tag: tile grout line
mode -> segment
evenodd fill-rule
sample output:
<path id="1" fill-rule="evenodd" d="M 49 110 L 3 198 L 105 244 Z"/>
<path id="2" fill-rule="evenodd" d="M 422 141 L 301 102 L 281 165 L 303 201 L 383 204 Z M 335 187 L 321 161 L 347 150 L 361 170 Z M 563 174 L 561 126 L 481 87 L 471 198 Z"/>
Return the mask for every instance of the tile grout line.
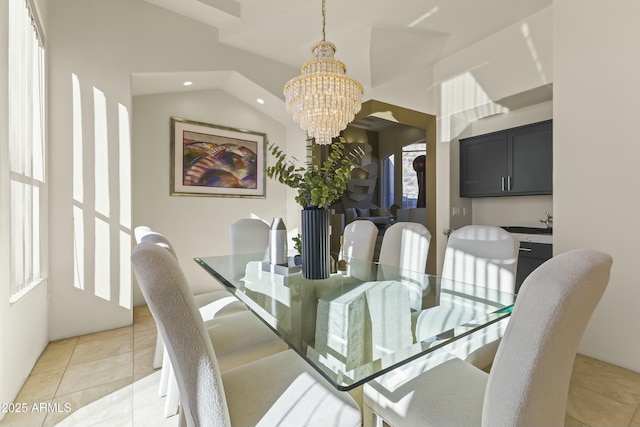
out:
<path id="1" fill-rule="evenodd" d="M 63 373 L 58 384 L 51 400 L 51 402 L 58 397 L 58 391 L 69 366 L 70 362 L 72 359 L 73 355 L 76 350 L 79 341 L 78 337 L 75 337 L 76 339 L 72 350 L 65 365 Z M 43 420 L 42 423 L 41 427 L 45 425 L 47 422 L 47 420 L 51 414 L 47 414 Z M 49 345 L 48 343 L 47 348 Z M 45 350 L 46 352 L 46 347 Z"/>

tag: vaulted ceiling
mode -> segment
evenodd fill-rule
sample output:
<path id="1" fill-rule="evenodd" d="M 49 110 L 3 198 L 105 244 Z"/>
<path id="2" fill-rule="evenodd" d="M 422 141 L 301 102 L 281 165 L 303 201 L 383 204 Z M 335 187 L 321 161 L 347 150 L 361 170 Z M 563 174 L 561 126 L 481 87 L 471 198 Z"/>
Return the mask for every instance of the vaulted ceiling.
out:
<path id="1" fill-rule="evenodd" d="M 326 0 L 326 39 L 337 46 L 336 58 L 346 64 L 348 74 L 362 83 L 366 89 L 374 88 L 431 66 L 437 61 L 481 39 L 550 5 L 551 0 Z M 321 0 L 144 0 L 154 5 L 217 28 L 220 42 L 297 68 L 311 58 L 311 47 L 322 38 Z"/>

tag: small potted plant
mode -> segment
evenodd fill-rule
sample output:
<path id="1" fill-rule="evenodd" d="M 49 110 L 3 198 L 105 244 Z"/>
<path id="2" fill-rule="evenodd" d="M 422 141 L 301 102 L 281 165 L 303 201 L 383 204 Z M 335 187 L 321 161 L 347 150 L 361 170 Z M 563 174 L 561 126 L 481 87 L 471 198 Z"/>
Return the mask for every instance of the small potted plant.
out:
<path id="1" fill-rule="evenodd" d="M 296 164 L 296 158 L 288 158 L 285 152 L 275 144 L 270 144 L 269 150 L 276 160 L 275 164 L 266 168 L 266 175 L 270 178 L 274 178 L 293 189 L 297 190 L 296 201 L 302 208 L 301 218 L 302 262 L 302 269 L 304 277 L 310 279 L 321 279 L 329 276 L 329 206 L 340 199 L 347 188 L 347 184 L 351 177 L 351 172 L 365 153 L 359 148 L 352 150 L 345 154 L 345 139 L 339 136 L 328 148 L 328 152 L 323 158 L 318 154 L 314 154 L 307 159 L 306 165 L 302 166 Z M 317 153 L 321 150 L 313 142 L 310 147 L 312 153 Z"/>

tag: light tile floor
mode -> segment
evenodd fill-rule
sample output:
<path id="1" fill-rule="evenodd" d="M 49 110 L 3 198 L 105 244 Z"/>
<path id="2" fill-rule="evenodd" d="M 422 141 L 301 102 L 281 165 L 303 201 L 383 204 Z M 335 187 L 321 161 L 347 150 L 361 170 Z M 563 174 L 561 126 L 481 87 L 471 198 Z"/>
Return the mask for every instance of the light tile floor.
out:
<path id="1" fill-rule="evenodd" d="M 10 413 L 0 422 L 0 426 L 48 427 L 53 426 L 178 426 L 177 416 L 166 418 L 162 417 L 164 400 L 157 395 L 160 371 L 151 368 L 156 336 L 155 324 L 146 306 L 134 309 L 134 322 L 133 326 L 52 342 L 46 348 L 14 403 L 27 403 L 27 413 Z M 640 427 L 640 374 L 578 354 L 574 367 L 570 388 L 565 425 L 569 427 Z"/>

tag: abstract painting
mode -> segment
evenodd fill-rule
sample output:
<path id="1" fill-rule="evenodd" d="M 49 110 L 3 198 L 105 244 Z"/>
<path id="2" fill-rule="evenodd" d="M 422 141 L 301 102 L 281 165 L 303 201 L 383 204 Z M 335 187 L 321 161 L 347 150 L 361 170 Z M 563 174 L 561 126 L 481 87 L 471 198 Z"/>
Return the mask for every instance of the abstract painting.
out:
<path id="1" fill-rule="evenodd" d="M 233 197 L 265 197 L 265 160 L 266 134 L 171 117 L 171 195 L 187 195 Z"/>

